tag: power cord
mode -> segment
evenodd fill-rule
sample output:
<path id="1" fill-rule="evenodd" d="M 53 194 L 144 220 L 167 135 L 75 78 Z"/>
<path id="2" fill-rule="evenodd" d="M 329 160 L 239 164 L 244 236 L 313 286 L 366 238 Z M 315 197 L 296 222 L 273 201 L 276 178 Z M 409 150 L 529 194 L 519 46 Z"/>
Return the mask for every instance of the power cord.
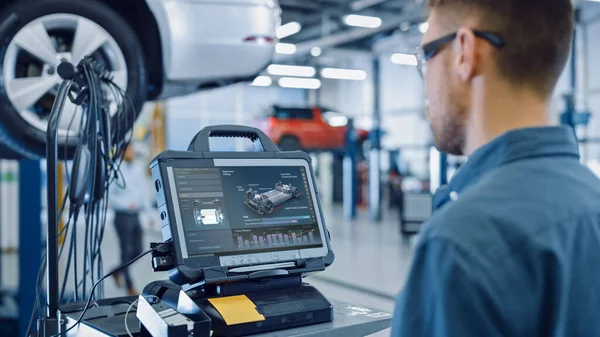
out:
<path id="1" fill-rule="evenodd" d="M 130 304 L 125 314 L 124 321 L 125 328 L 127 332 L 130 337 L 134 337 L 131 332 L 128 325 L 127 321 L 129 313 L 134 305 L 139 302 L 139 298 Z M 158 300 L 160 303 L 161 299 L 159 297 L 152 295 L 143 296 L 146 298 L 154 298 Z"/>
<path id="2" fill-rule="evenodd" d="M 53 256 L 52 260 L 43 259 L 36 285 L 36 299 L 27 335 L 31 332 L 36 311 L 39 318 L 46 317 L 41 311 L 46 304 L 55 309 L 65 296 L 65 284 L 70 273 L 69 262 L 74 259 L 73 270 L 74 299 L 88 300 L 84 313 L 94 297 L 103 298 L 103 286 L 101 281 L 130 264 L 124 266 L 103 277 L 103 266 L 101 246 L 104 235 L 108 202 L 109 186 L 115 179 L 119 184 L 120 166 L 123 161 L 122 150 L 128 147 L 134 133 L 130 131 L 135 118 L 130 119 L 129 114 L 138 115 L 130 98 L 125 91 L 114 83 L 109 70 L 89 57 L 85 57 L 76 68 L 67 63 L 62 63 L 58 70 L 60 76 L 72 83 L 64 82 L 61 86 L 62 92 L 54 103 L 53 113 L 56 129 L 67 97 L 76 105 L 81 107 L 82 116 L 79 120 L 78 146 L 71 170 L 67 169 L 67 193 L 70 198 L 69 219 L 66 226 L 57 236 L 71 236 L 67 265 L 67 269 L 64 275 L 62 291 L 59 291 L 58 300 L 51 298 L 52 304 L 41 300 L 41 284 L 46 270 L 51 270 L 54 276 L 57 272 L 57 263 L 54 259 L 55 252 L 46 251 L 44 257 Z M 78 280 L 76 229 L 80 211 L 83 211 L 82 220 L 85 227 L 82 277 Z M 57 163 L 57 153 L 53 153 L 54 162 L 49 161 L 48 170 L 50 176 L 57 173 L 50 168 Z M 73 113 L 67 131 L 67 144 L 71 134 L 70 130 L 78 113 Z M 49 221 L 55 222 L 62 218 L 62 213 L 56 218 L 49 210 Z M 109 111 L 111 106 L 116 106 L 116 112 L 112 118 Z M 63 244 L 56 260 L 60 260 L 65 245 Z M 93 286 L 89 292 L 86 286 L 86 280 Z M 56 176 L 52 186 L 56 186 Z M 68 154 L 65 146 L 65 159 Z M 64 210 L 66 204 L 65 200 L 62 205 Z M 79 292 L 80 285 L 84 291 Z M 107 96 L 112 92 L 112 97 Z"/>
<path id="3" fill-rule="evenodd" d="M 101 278 L 97 281 L 96 281 L 91 289 L 90 293 L 93 294 L 97 286 L 103 281 L 107 278 L 118 272 L 119 272 L 128 267 L 146 255 L 150 254 L 153 250 L 151 249 L 139 255 L 135 258 L 129 262 L 115 269 Z M 90 295 L 82 312 L 76 322 L 69 328 L 59 333 L 50 337 L 66 336 L 66 333 L 70 331 L 75 328 L 79 324 L 80 324 L 82 320 L 90 306 L 92 302 L 93 297 L 94 296 Z"/>

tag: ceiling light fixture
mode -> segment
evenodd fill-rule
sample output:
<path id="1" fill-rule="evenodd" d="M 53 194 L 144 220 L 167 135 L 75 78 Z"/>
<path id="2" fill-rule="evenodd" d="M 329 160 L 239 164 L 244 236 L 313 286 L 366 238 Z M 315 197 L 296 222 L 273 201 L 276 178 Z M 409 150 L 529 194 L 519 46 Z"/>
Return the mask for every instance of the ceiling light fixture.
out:
<path id="1" fill-rule="evenodd" d="M 419 31 L 423 34 L 425 34 L 427 31 L 429 27 L 429 23 L 425 22 L 419 25 Z"/>
<path id="2" fill-rule="evenodd" d="M 296 45 L 287 43 L 277 43 L 276 46 L 276 53 L 281 54 L 285 54 L 290 55 L 296 53 L 297 49 Z"/>
<path id="3" fill-rule="evenodd" d="M 366 71 L 362 70 L 351 69 L 329 68 L 325 68 L 321 70 L 321 76 L 325 78 L 331 79 L 348 80 L 354 80 L 359 81 L 364 80 L 368 77 Z"/>
<path id="4" fill-rule="evenodd" d="M 253 86 L 267 87 L 271 85 L 272 83 L 272 79 L 268 76 L 257 76 L 251 84 Z"/>
<path id="5" fill-rule="evenodd" d="M 402 32 L 406 32 L 410 30 L 411 24 L 410 22 L 402 22 L 399 26 L 399 27 Z"/>
<path id="6" fill-rule="evenodd" d="M 284 88 L 307 89 L 319 89 L 321 86 L 321 81 L 317 79 L 311 78 L 302 78 L 282 77 L 279 81 L 279 85 Z"/>
<path id="7" fill-rule="evenodd" d="M 365 16 L 361 15 L 351 14 L 352 15 L 347 15 L 343 17 L 343 21 L 346 25 L 351 26 L 366 28 L 376 28 L 380 27 L 382 23 L 382 19 L 378 17 L 370 16 Z"/>
<path id="8" fill-rule="evenodd" d="M 286 65 L 272 64 L 267 67 L 267 72 L 272 75 L 283 76 L 311 77 L 312 77 L 316 74 L 316 70 L 312 67 L 302 66 L 296 66 Z"/>
<path id="9" fill-rule="evenodd" d="M 301 30 L 301 26 L 300 23 L 294 21 L 288 23 L 281 26 L 276 29 L 276 35 L 279 40 L 297 33 Z"/>
<path id="10" fill-rule="evenodd" d="M 391 56 L 391 62 L 396 63 L 394 64 L 413 66 L 417 66 L 417 60 L 415 55 L 398 53 L 396 53 Z"/>
<path id="11" fill-rule="evenodd" d="M 314 57 L 319 57 L 322 53 L 322 49 L 319 47 L 313 47 L 311 50 L 311 55 Z"/>

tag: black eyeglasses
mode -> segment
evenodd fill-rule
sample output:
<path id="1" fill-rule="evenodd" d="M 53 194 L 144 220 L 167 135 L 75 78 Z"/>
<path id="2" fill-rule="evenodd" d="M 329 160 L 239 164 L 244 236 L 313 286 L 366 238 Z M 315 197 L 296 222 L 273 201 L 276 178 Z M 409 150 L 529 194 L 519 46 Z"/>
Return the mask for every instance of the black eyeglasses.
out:
<path id="1" fill-rule="evenodd" d="M 439 53 L 445 45 L 453 40 L 457 37 L 457 32 L 447 35 L 418 47 L 415 53 L 418 62 L 417 67 L 422 78 L 424 78 L 426 73 L 426 66 L 428 61 Z M 503 48 L 505 45 L 504 39 L 500 36 L 494 33 L 473 30 L 475 36 L 483 39 L 489 42 L 493 46 L 497 48 Z"/>

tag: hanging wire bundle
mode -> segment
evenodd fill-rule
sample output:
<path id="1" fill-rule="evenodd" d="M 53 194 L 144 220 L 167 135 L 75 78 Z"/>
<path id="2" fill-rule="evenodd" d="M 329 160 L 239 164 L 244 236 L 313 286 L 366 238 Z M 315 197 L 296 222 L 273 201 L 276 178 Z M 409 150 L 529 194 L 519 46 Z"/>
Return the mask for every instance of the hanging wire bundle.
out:
<path id="1" fill-rule="evenodd" d="M 43 255 L 36 283 L 36 298 L 28 329 L 27 336 L 31 333 L 36 316 L 43 322 L 47 315 L 52 316 L 58 304 L 75 301 L 87 301 L 79 321 L 94 299 L 103 297 L 104 290 L 100 282 L 123 267 L 117 269 L 105 275 L 101 250 L 107 216 L 109 188 L 115 183 L 123 187 L 125 183 L 120 172 L 124 152 L 131 140 L 131 130 L 137 112 L 124 90 L 114 83 L 110 71 L 87 56 L 76 67 L 63 63 L 59 68 L 59 73 L 65 80 L 60 86 L 51 114 L 48 130 L 48 185 L 49 195 L 48 214 L 49 228 L 47 248 Z M 55 169 L 51 166 L 57 164 L 57 151 L 56 132 L 52 129 L 57 127 L 66 99 L 81 107 L 83 112 L 78 135 L 78 146 L 73 158 L 71 173 L 67 175 L 68 186 L 62 198 L 62 206 L 59 211 L 56 203 L 51 202 L 51 193 L 56 193 Z M 44 277 L 48 269 L 48 284 L 56 282 L 61 284 L 59 293 L 48 296 L 48 301 L 41 295 Z M 50 230 L 63 216 L 66 210 L 68 219 L 63 229 L 59 232 Z M 62 235 L 66 238 L 71 237 L 60 249 L 52 242 Z M 64 274 L 54 277 L 61 259 L 66 262 Z M 77 231 L 83 229 L 84 235 L 83 243 L 78 237 Z M 73 114 L 67 134 L 69 134 L 76 114 Z M 67 285 L 69 279 L 72 283 L 72 292 L 68 292 Z M 145 255 L 148 251 L 127 264 L 128 265 Z M 82 270 L 78 270 L 79 265 L 83 266 Z M 49 286 L 48 293 L 54 288 Z M 65 330 L 57 335 L 64 335 Z"/>

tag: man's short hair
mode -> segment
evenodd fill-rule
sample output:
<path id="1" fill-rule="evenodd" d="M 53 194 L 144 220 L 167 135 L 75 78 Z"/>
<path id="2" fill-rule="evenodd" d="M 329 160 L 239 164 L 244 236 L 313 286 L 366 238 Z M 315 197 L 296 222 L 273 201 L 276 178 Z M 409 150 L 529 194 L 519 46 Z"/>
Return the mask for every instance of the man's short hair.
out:
<path id="1" fill-rule="evenodd" d="M 530 87 L 545 97 L 551 94 L 563 70 L 570 53 L 570 46 L 573 34 L 573 7 L 570 0 L 429 0 L 428 8 L 435 11 L 442 20 L 459 27 L 461 18 L 477 15 L 480 25 L 477 30 L 495 32 L 505 39 L 505 47 L 494 52 L 499 73 L 515 85 Z"/>

